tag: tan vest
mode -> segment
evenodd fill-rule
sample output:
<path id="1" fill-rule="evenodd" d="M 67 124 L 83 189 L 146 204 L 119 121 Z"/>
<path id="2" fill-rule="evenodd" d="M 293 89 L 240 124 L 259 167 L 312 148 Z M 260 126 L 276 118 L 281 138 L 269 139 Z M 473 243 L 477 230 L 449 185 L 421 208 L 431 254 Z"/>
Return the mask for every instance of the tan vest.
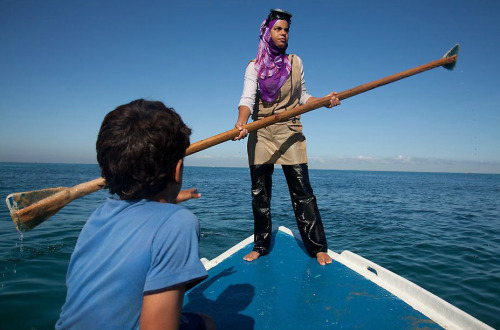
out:
<path id="1" fill-rule="evenodd" d="M 302 125 L 300 121 L 300 116 L 291 118 L 285 122 L 279 122 L 250 133 L 247 146 L 249 165 L 256 165 L 273 163 L 285 165 L 290 165 L 307 163 L 307 158 L 305 137 L 302 133 Z M 275 102 L 271 103 L 267 103 L 261 99 L 259 90 L 257 93 L 256 105 L 252 116 L 253 120 L 261 119 L 273 114 L 282 112 L 295 107 L 299 105 L 301 93 L 301 75 L 300 66 L 294 55 L 290 55 L 290 59 L 292 68 L 289 77 L 281 88 L 278 96 Z"/>

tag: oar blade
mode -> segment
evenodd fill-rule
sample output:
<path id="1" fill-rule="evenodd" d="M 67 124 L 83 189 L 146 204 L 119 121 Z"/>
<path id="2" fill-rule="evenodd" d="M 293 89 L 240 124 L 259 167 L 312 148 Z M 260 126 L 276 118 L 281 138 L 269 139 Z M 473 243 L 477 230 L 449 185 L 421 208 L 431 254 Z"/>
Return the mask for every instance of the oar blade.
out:
<path id="1" fill-rule="evenodd" d="M 455 55 L 457 55 L 458 58 L 459 44 L 456 44 L 453 48 L 448 51 L 443 57 L 444 58 L 448 58 Z M 454 62 L 447 64 L 443 65 L 444 68 L 448 70 L 452 70 L 455 68 L 456 64 L 456 59 Z"/>
<path id="2" fill-rule="evenodd" d="M 53 210 L 48 210 L 44 212 L 37 212 L 37 214 L 33 214 L 32 212 L 27 213 L 23 212 L 37 203 L 56 194 L 66 190 L 68 188 L 62 187 L 50 188 L 41 190 L 17 193 L 13 193 L 7 196 L 6 203 L 9 209 L 11 216 L 16 227 L 20 231 L 27 231 L 32 229 L 59 211 L 60 208 Z"/>
<path id="3" fill-rule="evenodd" d="M 74 200 L 101 189 L 105 186 L 105 181 L 102 177 L 82 183 L 70 188 L 62 187 L 45 189 L 41 190 L 10 194 L 5 200 L 10 211 L 11 216 L 16 226 L 19 231 L 27 231 L 32 229 L 56 213 L 65 206 Z"/>

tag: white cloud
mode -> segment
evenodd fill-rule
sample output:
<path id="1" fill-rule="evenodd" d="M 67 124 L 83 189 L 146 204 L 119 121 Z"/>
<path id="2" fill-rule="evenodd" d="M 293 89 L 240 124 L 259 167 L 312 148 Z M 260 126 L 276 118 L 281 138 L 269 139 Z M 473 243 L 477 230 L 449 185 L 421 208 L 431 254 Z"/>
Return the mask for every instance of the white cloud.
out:
<path id="1" fill-rule="evenodd" d="M 399 155 L 394 159 L 397 161 L 402 162 L 400 163 L 414 164 L 414 163 L 410 157 L 405 157 L 401 155 Z"/>
<path id="2" fill-rule="evenodd" d="M 308 161 L 310 164 L 313 163 L 317 163 L 324 164 L 325 162 L 324 158 L 322 157 L 308 157 Z"/>
<path id="3" fill-rule="evenodd" d="M 214 156 L 210 155 L 190 155 L 192 156 L 188 156 L 192 159 L 203 160 L 207 160 L 214 159 Z"/>
<path id="4" fill-rule="evenodd" d="M 399 155 L 392 157 L 378 157 L 362 155 L 348 157 L 327 157 L 309 156 L 309 168 L 314 169 L 355 170 L 378 171 L 431 172 L 486 173 L 500 173 L 500 162 L 469 161 L 437 158 L 407 157 L 409 156 Z M 236 155 L 192 155 L 186 158 L 186 166 L 248 167 L 247 155 L 243 153 Z"/>

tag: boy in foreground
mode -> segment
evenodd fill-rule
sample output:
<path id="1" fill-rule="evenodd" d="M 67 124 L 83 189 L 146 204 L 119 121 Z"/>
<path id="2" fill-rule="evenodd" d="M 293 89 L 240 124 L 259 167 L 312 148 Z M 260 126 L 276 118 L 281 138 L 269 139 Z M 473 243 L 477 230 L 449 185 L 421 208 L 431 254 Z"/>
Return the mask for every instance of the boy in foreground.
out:
<path id="1" fill-rule="evenodd" d="M 67 279 L 67 297 L 55 329 L 77 328 L 82 329 L 201 329 L 213 328 L 213 320 L 206 315 L 191 313 L 181 313 L 184 291 L 208 277 L 207 272 L 200 260 L 198 250 L 199 222 L 191 212 L 176 203 L 200 196 L 195 189 L 181 190 L 184 154 L 190 143 L 189 138 L 191 131 L 176 112 L 162 103 L 143 100 L 138 100 L 118 107 L 106 115 L 99 132 L 96 145 L 97 159 L 108 189 L 115 197 L 108 198 L 89 218 L 80 234 L 69 264 Z"/>

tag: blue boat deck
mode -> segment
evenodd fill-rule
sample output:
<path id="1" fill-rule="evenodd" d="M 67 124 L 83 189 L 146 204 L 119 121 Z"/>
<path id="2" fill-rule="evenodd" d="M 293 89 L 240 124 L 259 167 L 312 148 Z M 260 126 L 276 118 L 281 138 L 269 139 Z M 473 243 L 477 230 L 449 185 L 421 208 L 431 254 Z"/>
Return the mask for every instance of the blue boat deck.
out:
<path id="1" fill-rule="evenodd" d="M 209 278 L 186 293 L 183 311 L 203 312 L 212 316 L 218 329 L 321 329 L 325 328 L 368 329 L 434 329 L 442 327 L 405 302 L 377 284 L 335 260 L 332 265 L 322 266 L 306 255 L 301 240 L 279 229 L 274 233 L 272 253 L 253 262 L 242 261 L 243 256 L 251 251 L 252 245 L 251 237 L 235 248 L 206 264 L 209 269 Z M 377 270 L 371 269 L 371 273 L 376 276 Z"/>

